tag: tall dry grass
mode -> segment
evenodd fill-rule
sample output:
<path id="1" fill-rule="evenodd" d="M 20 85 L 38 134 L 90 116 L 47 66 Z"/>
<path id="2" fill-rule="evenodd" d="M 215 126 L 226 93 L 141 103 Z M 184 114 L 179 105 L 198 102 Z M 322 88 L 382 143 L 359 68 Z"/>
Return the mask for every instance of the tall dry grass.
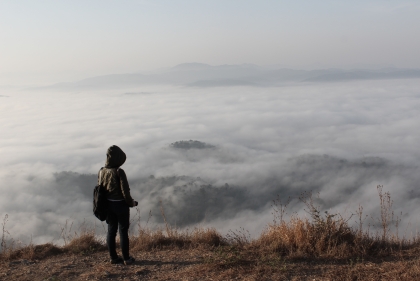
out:
<path id="1" fill-rule="evenodd" d="M 369 226 L 365 231 L 363 227 L 366 217 L 363 216 L 363 207 L 359 206 L 356 212 L 359 220 L 357 228 L 350 226 L 348 222 L 352 216 L 344 218 L 339 214 L 321 213 L 320 207 L 315 204 L 311 193 L 303 193 L 298 199 L 306 205 L 306 210 L 311 219 L 299 217 L 295 214 L 287 221 L 283 220 L 287 203 L 283 205 L 278 200 L 274 200 L 274 218 L 273 223 L 268 225 L 259 238 L 252 242 L 252 246 L 263 252 L 274 252 L 284 256 L 292 257 L 333 258 L 365 257 L 382 255 L 412 247 L 418 244 L 419 240 L 417 236 L 411 238 L 399 237 L 398 232 L 400 218 L 394 216 L 391 197 L 389 192 L 383 192 L 383 186 L 377 186 L 378 195 L 380 200 L 380 215 L 379 222 L 382 230 L 372 233 Z M 391 225 L 395 226 L 395 234 L 390 231 Z"/>
<path id="2" fill-rule="evenodd" d="M 165 223 L 163 227 L 157 228 L 149 227 L 150 213 L 145 225 L 141 225 L 140 214 L 134 215 L 131 222 L 133 226 L 137 223 L 136 233 L 130 233 L 130 244 L 131 252 L 148 251 L 155 249 L 187 249 L 203 247 L 215 253 L 215 258 L 211 261 L 222 265 L 245 264 L 252 260 L 259 262 L 276 263 L 283 258 L 334 258 L 343 259 L 352 257 L 363 258 L 376 257 L 419 246 L 419 240 L 417 236 L 411 239 L 407 239 L 398 235 L 399 218 L 395 216 L 392 210 L 392 202 L 389 192 L 383 192 L 382 186 L 377 186 L 380 208 L 380 214 L 378 221 L 382 229 L 378 232 L 372 232 L 369 227 L 365 227 L 366 216 L 361 205 L 356 212 L 359 222 L 355 227 L 351 227 L 348 223 L 351 217 L 345 218 L 340 215 L 327 212 L 321 212 L 321 207 L 317 206 L 311 193 L 304 193 L 298 198 L 306 206 L 305 210 L 309 214 L 309 218 L 293 215 L 286 221 L 285 216 L 290 199 L 283 205 L 279 199 L 273 201 L 273 222 L 266 227 L 258 238 L 252 239 L 248 232 L 242 228 L 230 232 L 226 235 L 221 235 L 216 229 L 199 227 L 181 230 L 173 226 L 167 221 L 163 207 L 161 204 L 161 214 Z M 89 228 L 84 222 L 76 231 L 72 231 L 72 224 L 65 223 L 60 234 L 65 244 L 59 247 L 50 243 L 43 245 L 23 245 L 13 244 L 7 245 L 5 236 L 10 235 L 6 229 L 7 215 L 2 224 L 2 235 L 0 259 L 7 260 L 19 258 L 44 258 L 48 256 L 62 253 L 85 254 L 106 250 L 104 239 L 95 235 L 94 228 Z M 395 228 L 396 232 L 391 232 L 391 226 Z"/>
<path id="3" fill-rule="evenodd" d="M 95 228 L 88 224 L 84 221 L 76 230 L 72 231 L 73 224 L 66 221 L 65 225 L 61 228 L 61 232 L 60 237 L 63 241 L 64 245 L 60 248 L 65 252 L 76 254 L 87 254 L 98 251 L 106 249 L 105 243 L 106 243 L 105 239 L 100 237 L 96 235 Z"/>
<path id="4" fill-rule="evenodd" d="M 190 229 L 181 230 L 171 225 L 167 220 L 162 203 L 161 204 L 161 214 L 164 221 L 164 227 L 156 228 L 152 229 L 147 225 L 151 217 L 151 213 L 149 211 L 149 216 L 144 227 L 141 224 L 141 218 L 138 212 L 134 217 L 137 218 L 137 233 L 130 236 L 130 242 L 131 248 L 135 251 L 145 251 L 153 249 L 159 249 L 171 247 L 179 248 L 214 247 L 227 244 L 224 238 L 215 228 L 207 228 L 197 227 Z"/>
<path id="5" fill-rule="evenodd" d="M 186 248 L 209 247 L 216 247 L 226 244 L 221 234 L 217 232 L 214 228 L 200 228 L 198 227 L 191 230 L 179 230 L 175 228 L 171 228 L 171 232 L 167 232 L 167 230 L 161 228 L 152 230 L 148 228 L 139 230 L 138 234 L 130 238 L 130 246 L 133 251 L 145 251 L 154 249 L 175 248 Z"/>

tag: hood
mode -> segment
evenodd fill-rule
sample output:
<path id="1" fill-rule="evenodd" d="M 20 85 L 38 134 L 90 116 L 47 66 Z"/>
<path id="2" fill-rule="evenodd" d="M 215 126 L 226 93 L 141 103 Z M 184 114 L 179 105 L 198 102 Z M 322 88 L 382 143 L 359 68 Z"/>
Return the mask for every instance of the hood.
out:
<path id="1" fill-rule="evenodd" d="M 105 165 L 106 168 L 117 168 L 123 165 L 126 160 L 126 155 L 118 146 L 114 145 L 113 145 L 107 149 L 107 157 Z"/>

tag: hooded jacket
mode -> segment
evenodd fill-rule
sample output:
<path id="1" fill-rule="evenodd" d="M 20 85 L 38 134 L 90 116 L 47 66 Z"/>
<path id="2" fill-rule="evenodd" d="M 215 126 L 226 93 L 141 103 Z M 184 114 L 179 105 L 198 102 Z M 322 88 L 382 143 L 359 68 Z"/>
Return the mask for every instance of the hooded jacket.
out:
<path id="1" fill-rule="evenodd" d="M 100 170 L 98 179 L 98 183 L 102 184 L 106 188 L 107 192 L 107 199 L 114 200 L 124 200 L 131 207 L 135 206 L 133 200 L 130 194 L 130 190 L 127 178 L 124 170 L 120 168 L 126 160 L 126 154 L 117 146 L 113 145 L 107 149 L 107 157 L 105 167 Z"/>

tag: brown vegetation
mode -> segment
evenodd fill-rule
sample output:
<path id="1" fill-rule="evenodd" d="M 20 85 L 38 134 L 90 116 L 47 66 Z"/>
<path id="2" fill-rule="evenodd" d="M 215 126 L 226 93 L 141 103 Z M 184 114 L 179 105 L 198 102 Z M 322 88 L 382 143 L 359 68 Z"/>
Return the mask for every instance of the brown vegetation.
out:
<path id="1" fill-rule="evenodd" d="M 306 206 L 310 219 L 292 215 L 290 219 L 285 219 L 287 203 L 283 204 L 278 200 L 273 201 L 274 219 L 257 239 L 252 239 L 245 229 L 230 231 L 225 237 L 212 228 L 195 228 L 191 230 L 180 230 L 167 223 L 163 209 L 162 213 L 165 223 L 163 228 L 153 229 L 141 226 L 138 219 L 138 231 L 130 237 L 131 253 L 140 260 L 132 269 L 126 270 L 108 265 L 105 242 L 97 237 L 93 231 L 83 226 L 71 235 L 71 226 L 65 225 L 62 230 L 63 246 L 59 247 L 51 244 L 19 246 L 15 243 L 7 246 L 4 240 L 6 233 L 5 227 L 7 216 L 3 222 L 1 263 L 9 262 L 9 273 L 12 262 L 16 260 L 36 260 L 41 263 L 45 260 L 61 257 L 83 256 L 91 259 L 95 270 L 90 272 L 91 279 L 104 278 L 103 272 L 108 272 L 107 279 L 111 279 L 132 274 L 134 281 L 141 275 L 143 279 L 182 280 L 201 280 L 205 279 L 222 280 L 329 280 L 420 280 L 419 242 L 417 236 L 410 239 L 398 236 L 399 219 L 394 217 L 390 195 L 382 191 L 382 186 L 377 186 L 381 209 L 380 220 L 381 232 L 371 233 L 369 226 L 365 231 L 364 226 L 363 208 L 359 207 L 357 214 L 359 221 L 357 229 L 349 226 L 348 221 L 339 214 L 321 213 L 310 193 L 305 193 L 299 198 Z M 391 223 L 396 228 L 396 234 L 391 233 Z M 98 263 L 93 262 L 100 256 Z"/>

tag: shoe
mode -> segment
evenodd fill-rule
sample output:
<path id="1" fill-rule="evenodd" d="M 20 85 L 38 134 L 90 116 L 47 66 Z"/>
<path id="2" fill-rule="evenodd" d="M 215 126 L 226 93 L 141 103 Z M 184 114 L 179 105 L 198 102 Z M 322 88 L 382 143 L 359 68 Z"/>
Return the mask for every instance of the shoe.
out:
<path id="1" fill-rule="evenodd" d="M 111 259 L 111 264 L 119 264 L 124 262 L 124 260 L 120 257 L 115 258 L 117 259 Z"/>
<path id="2" fill-rule="evenodd" d="M 134 263 L 135 261 L 136 260 L 132 257 L 130 257 L 126 260 L 124 260 L 124 264 L 126 265 L 130 265 Z"/>

